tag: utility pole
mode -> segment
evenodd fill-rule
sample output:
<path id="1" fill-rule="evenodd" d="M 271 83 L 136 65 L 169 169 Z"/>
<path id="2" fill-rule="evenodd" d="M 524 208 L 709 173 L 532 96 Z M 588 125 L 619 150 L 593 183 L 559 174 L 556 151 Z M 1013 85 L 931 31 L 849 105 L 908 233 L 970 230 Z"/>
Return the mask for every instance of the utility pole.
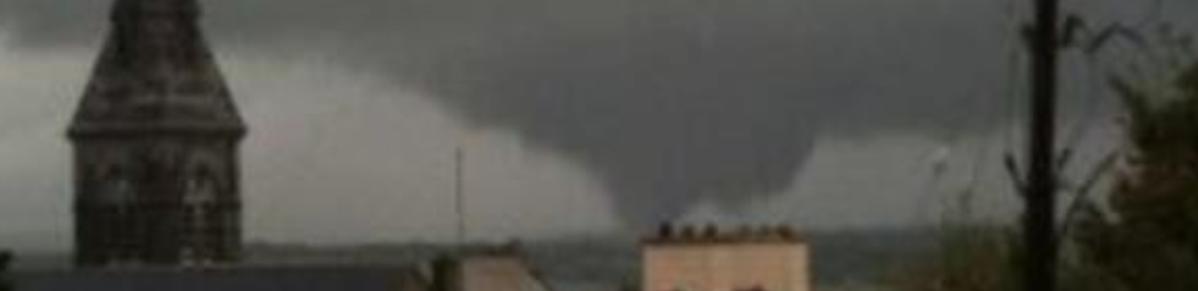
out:
<path id="1" fill-rule="evenodd" d="M 1055 198 L 1057 183 L 1054 163 L 1057 89 L 1058 76 L 1057 71 L 1059 43 L 1059 0 L 1033 0 L 1035 4 L 1035 17 L 1028 37 L 1031 59 L 1031 93 L 1030 97 L 1031 113 L 1029 124 L 1027 183 L 1024 190 L 1025 209 L 1023 233 L 1025 252 L 1023 285 L 1025 291 L 1054 291 L 1056 286 L 1057 250 L 1055 228 Z"/>

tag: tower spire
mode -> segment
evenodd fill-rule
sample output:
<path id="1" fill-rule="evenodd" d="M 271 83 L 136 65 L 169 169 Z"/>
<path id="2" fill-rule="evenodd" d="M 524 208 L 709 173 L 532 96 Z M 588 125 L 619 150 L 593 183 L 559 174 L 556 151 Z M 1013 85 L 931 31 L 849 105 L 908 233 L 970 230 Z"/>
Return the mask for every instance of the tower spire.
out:
<path id="1" fill-rule="evenodd" d="M 75 150 L 75 256 L 78 265 L 88 267 L 122 264 L 182 265 L 235 262 L 239 256 L 241 241 L 238 145 L 247 130 L 236 109 L 229 90 L 202 35 L 198 19 L 201 10 L 195 0 L 116 0 L 111 13 L 111 28 L 68 131 L 68 136 Z"/>
<path id="2" fill-rule="evenodd" d="M 117 0 L 111 14 L 112 26 L 68 133 L 73 137 L 105 133 L 124 133 L 166 131 L 201 131 L 210 133 L 244 135 L 244 125 L 232 101 L 230 93 L 198 26 L 199 7 L 195 0 Z"/>
<path id="3" fill-rule="evenodd" d="M 116 22 L 123 20 L 135 20 L 140 16 L 164 16 L 169 18 L 188 19 L 194 19 L 198 17 L 200 12 L 200 8 L 196 0 L 117 0 L 111 12 L 111 21 Z"/>

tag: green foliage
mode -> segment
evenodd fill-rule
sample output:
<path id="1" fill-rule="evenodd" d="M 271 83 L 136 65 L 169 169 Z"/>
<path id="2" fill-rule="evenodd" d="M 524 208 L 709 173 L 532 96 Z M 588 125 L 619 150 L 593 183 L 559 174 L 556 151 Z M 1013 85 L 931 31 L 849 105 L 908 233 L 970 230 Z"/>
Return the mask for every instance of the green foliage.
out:
<path id="1" fill-rule="evenodd" d="M 1006 226 L 993 224 L 977 217 L 970 208 L 971 193 L 965 192 L 960 196 L 961 200 L 945 216 L 940 225 L 936 245 L 930 254 L 925 255 L 926 260 L 913 262 L 886 279 L 888 284 L 896 290 L 907 291 L 989 291 L 1012 290 L 1015 283 L 1017 262 L 1013 260 L 1019 252 L 1016 232 Z"/>
<path id="2" fill-rule="evenodd" d="M 1123 157 L 1122 170 L 1117 173 L 1108 203 L 1101 205 L 1089 200 L 1086 195 L 1115 159 L 1108 159 L 1097 164 L 1095 172 L 1078 187 L 1074 203 L 1067 212 L 1062 230 L 1068 230 L 1063 240 L 1059 275 L 1061 290 L 1131 291 L 1140 290 L 1168 291 L 1198 290 L 1198 147 L 1198 62 L 1194 64 L 1166 83 L 1135 83 L 1121 79 L 1111 82 L 1126 108 L 1127 151 Z M 889 279 L 891 287 L 904 291 L 992 291 L 1017 289 L 1021 251 L 1018 233 L 1012 227 L 989 224 L 971 215 L 969 198 L 972 194 L 966 192 L 959 196 L 963 199 L 943 218 L 937 246 L 925 261 L 916 262 Z M 1159 89 L 1143 84 L 1167 84 L 1166 88 Z"/>
<path id="3" fill-rule="evenodd" d="M 0 250 L 0 291 L 11 291 L 13 288 L 11 284 L 8 272 L 9 264 L 12 258 L 11 252 L 4 250 Z"/>
<path id="4" fill-rule="evenodd" d="M 1198 228 L 1198 63 L 1194 63 L 1161 88 L 1120 79 L 1112 82 L 1127 108 L 1126 132 L 1128 143 L 1124 169 L 1119 173 L 1105 208 L 1090 204 L 1077 223 L 1072 239 L 1077 249 L 1080 276 L 1100 283 L 1090 290 L 1198 290 Z"/>
<path id="5" fill-rule="evenodd" d="M 988 291 L 1009 290 L 1012 285 L 1013 271 L 1011 258 L 1016 249 L 1013 248 L 1007 231 L 994 227 L 961 225 L 946 229 L 935 260 L 926 265 L 913 267 L 907 275 L 895 282 L 899 290 L 924 291 L 953 290 L 951 291 Z"/>
<path id="6" fill-rule="evenodd" d="M 1111 81 L 1112 87 L 1124 106 L 1126 148 L 1120 157 L 1112 156 L 1096 164 L 1093 172 L 1070 192 L 1076 191 L 1063 219 L 1059 271 L 1059 290 L 1078 291 L 1198 291 L 1198 62 L 1193 56 L 1192 40 L 1187 36 L 1165 30 L 1155 38 L 1165 44 L 1159 47 L 1143 45 L 1152 73 L 1133 66 L 1128 73 Z M 924 261 L 917 262 L 888 279 L 892 288 L 902 291 L 971 291 L 1016 290 L 1022 256 L 1018 233 L 1011 228 L 978 223 L 970 217 L 968 207 L 958 206 L 959 212 L 945 217 L 938 246 Z M 1114 164 L 1118 166 L 1110 192 L 1105 203 L 1098 203 L 1087 195 Z"/>

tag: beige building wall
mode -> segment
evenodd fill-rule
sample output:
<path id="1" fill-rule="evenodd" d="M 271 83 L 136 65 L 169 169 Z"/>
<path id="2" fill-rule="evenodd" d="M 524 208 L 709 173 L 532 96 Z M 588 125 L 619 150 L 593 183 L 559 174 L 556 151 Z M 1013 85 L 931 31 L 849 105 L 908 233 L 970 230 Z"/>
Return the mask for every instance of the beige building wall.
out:
<path id="1" fill-rule="evenodd" d="M 643 291 L 720 291 L 751 290 L 756 286 L 768 291 L 809 291 L 810 287 L 808 262 L 809 254 L 807 245 L 800 241 L 769 241 L 701 242 L 680 242 L 646 243 L 643 249 Z"/>
<path id="2" fill-rule="evenodd" d="M 460 262 L 461 290 L 466 291 L 547 291 L 546 286 L 535 275 L 523 259 L 513 256 L 494 255 L 496 256 L 477 256 L 465 258 Z"/>

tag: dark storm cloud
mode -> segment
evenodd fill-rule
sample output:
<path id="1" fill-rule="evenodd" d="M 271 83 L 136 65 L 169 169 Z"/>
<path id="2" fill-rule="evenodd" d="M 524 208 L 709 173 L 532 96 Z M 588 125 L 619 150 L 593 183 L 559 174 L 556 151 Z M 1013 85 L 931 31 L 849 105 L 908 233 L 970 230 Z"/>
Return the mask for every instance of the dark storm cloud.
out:
<path id="1" fill-rule="evenodd" d="M 477 126 L 511 128 L 533 144 L 560 152 L 586 165 L 604 181 L 621 216 L 638 223 L 673 217 L 707 199 L 734 205 L 786 190 L 820 135 L 869 134 L 900 131 L 931 132 L 958 129 L 962 121 L 990 123 L 973 118 L 982 94 L 994 94 L 1001 66 L 1002 49 L 1000 8 L 988 2 L 929 1 L 908 2 L 890 1 L 559 1 L 356 1 L 275 0 L 269 1 L 208 1 L 208 22 L 216 39 L 283 51 L 305 46 L 343 51 L 347 62 L 393 75 L 398 83 L 428 92 L 459 116 Z M 29 0 L 18 37 L 32 44 L 50 44 L 72 38 L 59 35 L 88 34 L 91 30 L 54 25 L 52 14 L 74 9 Z M 90 2 L 93 10 L 107 6 Z"/>
<path id="2" fill-rule="evenodd" d="M 1007 76 L 1017 44 L 1011 35 L 1015 21 L 1006 1 L 730 0 L 385 0 L 327 1 L 316 0 L 249 0 L 241 1 L 207 1 L 207 24 L 217 46 L 247 46 L 281 53 L 319 51 L 336 53 L 339 62 L 389 75 L 397 84 L 425 92 L 472 126 L 512 129 L 532 144 L 565 154 L 590 168 L 605 184 L 621 216 L 637 224 L 673 217 L 706 199 L 734 206 L 786 190 L 820 136 L 866 136 L 882 134 L 918 134 L 939 140 L 963 132 L 988 130 L 1003 120 L 1011 86 Z M 34 46 L 75 45 L 94 38 L 109 1 L 63 1 L 3 0 L 0 25 L 11 26 L 19 43 Z"/>
<path id="3" fill-rule="evenodd" d="M 479 41 L 448 49 L 459 50 L 423 71 L 421 83 L 469 119 L 483 125 L 513 127 L 533 142 L 566 153 L 592 167 L 604 180 L 623 216 L 641 222 L 673 217 L 699 201 L 710 199 L 731 206 L 784 191 L 809 155 L 820 130 L 827 134 L 914 130 L 964 120 L 952 112 L 973 106 L 983 80 L 996 81 L 995 66 L 976 70 L 947 66 L 970 60 L 949 50 L 987 43 L 948 24 L 971 21 L 948 14 L 928 20 L 905 17 L 918 12 L 901 5 L 885 5 L 879 9 L 900 15 L 879 15 L 881 24 L 843 11 L 792 1 L 637 1 L 596 16 L 593 9 L 572 12 L 593 22 L 580 24 L 551 8 L 542 15 L 490 15 L 492 22 L 478 25 L 490 34 Z M 946 39 L 941 35 L 955 35 L 965 39 Z M 849 19 L 827 20 L 833 14 Z M 955 71 L 953 75 L 940 74 L 941 69 Z M 998 30 L 997 24 L 978 28 Z M 985 48 L 998 56 L 1002 50 Z"/>

